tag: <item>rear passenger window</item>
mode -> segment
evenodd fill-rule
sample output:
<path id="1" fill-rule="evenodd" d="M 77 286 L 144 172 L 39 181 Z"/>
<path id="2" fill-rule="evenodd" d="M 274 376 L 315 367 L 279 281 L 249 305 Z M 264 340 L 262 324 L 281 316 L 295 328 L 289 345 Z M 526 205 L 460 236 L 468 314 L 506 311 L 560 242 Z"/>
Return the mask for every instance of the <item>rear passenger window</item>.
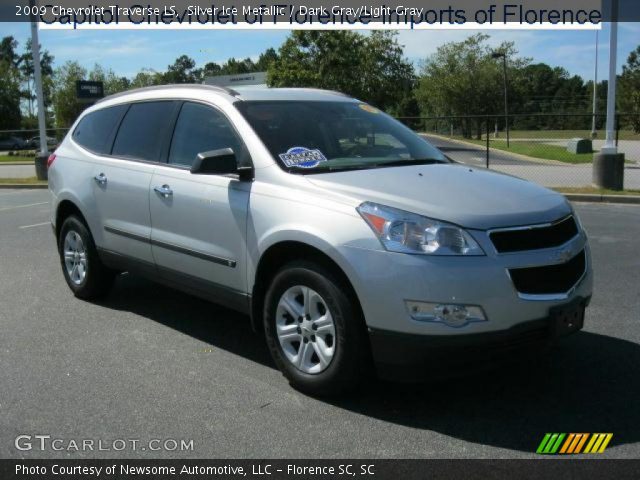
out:
<path id="1" fill-rule="evenodd" d="M 163 142 L 167 135 L 172 118 L 172 113 L 176 103 L 169 101 L 156 102 L 134 103 L 127 112 L 118 131 L 114 144 L 112 154 L 116 156 L 121 156 L 150 161 L 158 161 L 161 153 Z"/>
<path id="2" fill-rule="evenodd" d="M 240 156 L 241 143 L 235 131 L 225 116 L 213 108 L 200 104 L 187 102 L 183 105 L 176 124 L 169 156 L 169 163 L 178 165 L 191 166 L 199 153 L 226 148 L 232 148 L 236 154 Z"/>
<path id="3" fill-rule="evenodd" d="M 119 105 L 112 107 L 106 108 L 87 114 L 79 123 L 73 133 L 72 137 L 76 142 L 94 153 L 103 154 L 108 154 L 111 148 L 110 142 L 113 134 L 128 106 L 129 105 Z"/>

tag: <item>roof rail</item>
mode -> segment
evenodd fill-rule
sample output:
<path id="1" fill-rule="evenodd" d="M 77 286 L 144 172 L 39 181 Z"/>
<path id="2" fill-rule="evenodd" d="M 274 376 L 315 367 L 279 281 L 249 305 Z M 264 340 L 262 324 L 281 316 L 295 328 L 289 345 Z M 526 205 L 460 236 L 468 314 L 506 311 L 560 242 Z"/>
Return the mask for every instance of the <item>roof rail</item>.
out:
<path id="1" fill-rule="evenodd" d="M 176 84 L 156 85 L 128 90 L 107 96 L 95 102 L 97 104 L 105 101 L 135 93 L 136 93 L 166 89 L 189 88 L 197 88 L 210 91 L 216 91 L 234 96 L 239 95 L 235 90 L 226 87 L 213 85 L 195 84 L 187 83 L 185 84 Z"/>

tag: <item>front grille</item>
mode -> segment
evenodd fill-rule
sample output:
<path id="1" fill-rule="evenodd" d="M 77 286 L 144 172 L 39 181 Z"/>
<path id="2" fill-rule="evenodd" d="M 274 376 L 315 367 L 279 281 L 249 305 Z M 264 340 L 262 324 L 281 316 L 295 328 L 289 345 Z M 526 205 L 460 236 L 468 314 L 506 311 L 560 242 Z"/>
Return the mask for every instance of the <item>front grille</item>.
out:
<path id="1" fill-rule="evenodd" d="M 568 292 L 578 282 L 585 272 L 586 264 L 585 251 L 583 250 L 567 262 L 563 264 L 537 267 L 510 269 L 509 272 L 514 285 L 517 291 L 523 294 L 539 295 L 548 294 L 559 294 Z"/>
<path id="2" fill-rule="evenodd" d="M 503 253 L 551 248 L 562 245 L 574 237 L 578 234 L 578 228 L 573 216 L 569 216 L 558 222 L 548 226 L 540 227 L 520 228 L 511 230 L 495 231 L 490 233 L 490 237 L 498 253 Z"/>

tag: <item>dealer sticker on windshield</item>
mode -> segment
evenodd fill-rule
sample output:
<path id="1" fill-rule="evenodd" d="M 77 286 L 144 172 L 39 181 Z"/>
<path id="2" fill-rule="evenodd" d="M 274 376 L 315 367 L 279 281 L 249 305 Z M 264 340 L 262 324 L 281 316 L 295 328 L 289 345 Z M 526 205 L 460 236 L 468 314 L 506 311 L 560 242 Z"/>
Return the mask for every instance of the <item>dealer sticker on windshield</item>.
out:
<path id="1" fill-rule="evenodd" d="M 316 167 L 319 163 L 328 161 L 319 149 L 310 149 L 298 146 L 288 149 L 286 153 L 279 154 L 280 158 L 287 167 L 312 168 Z"/>

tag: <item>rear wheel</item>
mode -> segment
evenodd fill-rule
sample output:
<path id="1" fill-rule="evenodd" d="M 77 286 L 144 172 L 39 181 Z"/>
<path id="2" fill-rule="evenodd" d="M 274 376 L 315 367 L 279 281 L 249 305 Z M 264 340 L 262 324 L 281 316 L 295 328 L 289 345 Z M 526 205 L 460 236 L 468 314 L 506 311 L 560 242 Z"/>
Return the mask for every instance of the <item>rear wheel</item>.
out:
<path id="1" fill-rule="evenodd" d="M 295 388 L 310 394 L 322 396 L 339 394 L 354 389 L 368 376 L 369 370 L 367 339 L 358 309 L 346 293 L 347 289 L 337 278 L 320 265 L 308 262 L 297 262 L 284 266 L 274 278 L 265 298 L 264 324 L 266 337 L 273 359 L 284 375 Z"/>
<path id="2" fill-rule="evenodd" d="M 115 273 L 103 265 L 100 259 L 91 234 L 83 222 L 73 214 L 65 219 L 60 230 L 58 244 L 60 259 L 64 277 L 68 285 L 76 297 L 89 300 L 100 298 L 108 293 L 115 277 Z"/>

